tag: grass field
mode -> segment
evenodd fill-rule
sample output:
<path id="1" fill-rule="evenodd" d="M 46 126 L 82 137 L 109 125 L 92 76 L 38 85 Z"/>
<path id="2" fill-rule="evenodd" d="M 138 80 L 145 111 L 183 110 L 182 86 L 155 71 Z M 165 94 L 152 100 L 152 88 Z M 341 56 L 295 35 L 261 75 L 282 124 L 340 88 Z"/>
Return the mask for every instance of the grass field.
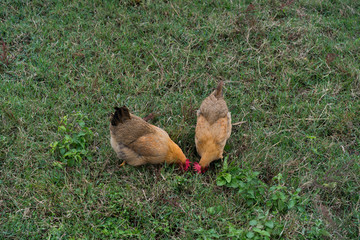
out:
<path id="1" fill-rule="evenodd" d="M 0 4 L 0 78 L 0 239 L 292 239 L 360 239 L 360 229 L 360 2 L 348 0 L 281 1 L 277 0 L 167 1 L 136 0 L 120 1 L 50 1 L 2 0 Z M 121 160 L 117 158 L 109 143 L 109 115 L 115 106 L 126 105 L 134 113 L 142 117 L 152 113 L 156 116 L 150 122 L 165 129 L 192 162 L 199 161 L 194 142 L 196 111 L 202 101 L 215 87 L 219 80 L 225 80 L 224 94 L 235 125 L 225 150 L 226 160 L 215 161 L 205 174 L 184 173 L 175 166 L 166 165 L 135 167 L 119 167 Z"/>

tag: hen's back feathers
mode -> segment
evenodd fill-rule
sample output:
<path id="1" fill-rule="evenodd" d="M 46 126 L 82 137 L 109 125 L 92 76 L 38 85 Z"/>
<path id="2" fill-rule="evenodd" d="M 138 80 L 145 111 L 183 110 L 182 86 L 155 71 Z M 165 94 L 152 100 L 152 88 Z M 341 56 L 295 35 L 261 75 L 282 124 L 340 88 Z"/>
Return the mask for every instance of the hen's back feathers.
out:
<path id="1" fill-rule="evenodd" d="M 219 118 L 223 118 L 227 116 L 228 112 L 228 109 L 225 101 L 222 94 L 223 81 L 221 81 L 213 93 L 204 100 L 201 105 L 199 110 L 198 115 L 201 115 L 211 124 L 215 123 Z"/>
<path id="2" fill-rule="evenodd" d="M 139 138 L 145 135 L 156 132 L 146 121 L 141 118 L 130 113 L 128 109 L 125 106 L 120 108 L 115 107 L 115 112 L 112 117 L 111 121 L 110 130 L 116 141 L 124 144 L 129 145 L 134 142 Z"/>

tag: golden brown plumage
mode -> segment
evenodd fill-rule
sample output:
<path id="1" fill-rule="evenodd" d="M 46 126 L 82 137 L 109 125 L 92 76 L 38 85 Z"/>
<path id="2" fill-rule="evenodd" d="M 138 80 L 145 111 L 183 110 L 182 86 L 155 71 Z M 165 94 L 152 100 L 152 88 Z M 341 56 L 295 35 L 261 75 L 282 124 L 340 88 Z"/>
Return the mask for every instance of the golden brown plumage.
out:
<path id="1" fill-rule="evenodd" d="M 120 108 L 115 108 L 116 110 L 111 119 L 110 129 L 111 141 L 111 145 L 117 154 L 119 158 L 125 160 L 129 165 L 136 166 L 142 165 L 148 163 L 153 164 L 157 164 L 165 162 L 170 163 L 179 163 L 186 171 L 189 165 L 189 161 L 177 144 L 172 141 L 167 133 L 162 129 L 146 122 L 141 118 L 130 113 L 128 109 L 125 106 Z"/>
<path id="2" fill-rule="evenodd" d="M 195 133 L 195 140 L 197 152 L 201 157 L 199 164 L 195 163 L 194 167 L 197 172 L 203 172 L 209 165 L 213 161 L 223 157 L 223 150 L 227 140 L 230 136 L 231 132 L 231 115 L 228 109 L 222 94 L 222 90 L 223 82 L 221 81 L 215 91 L 203 101 L 197 113 L 197 123 Z"/>

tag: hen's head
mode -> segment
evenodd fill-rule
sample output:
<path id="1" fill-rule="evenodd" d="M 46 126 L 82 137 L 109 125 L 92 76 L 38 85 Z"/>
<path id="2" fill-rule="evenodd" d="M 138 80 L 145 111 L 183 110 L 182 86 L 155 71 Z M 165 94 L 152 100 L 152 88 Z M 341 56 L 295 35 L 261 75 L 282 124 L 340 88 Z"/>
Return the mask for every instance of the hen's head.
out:
<path id="1" fill-rule="evenodd" d="M 200 164 L 198 163 L 194 163 L 194 170 L 198 173 L 200 174 L 205 172 L 208 168 L 206 167 L 207 168 L 202 168 Z"/>
<path id="2" fill-rule="evenodd" d="M 189 159 L 186 159 L 185 163 L 181 164 L 181 169 L 184 171 L 188 171 L 189 168 L 191 163 Z"/>

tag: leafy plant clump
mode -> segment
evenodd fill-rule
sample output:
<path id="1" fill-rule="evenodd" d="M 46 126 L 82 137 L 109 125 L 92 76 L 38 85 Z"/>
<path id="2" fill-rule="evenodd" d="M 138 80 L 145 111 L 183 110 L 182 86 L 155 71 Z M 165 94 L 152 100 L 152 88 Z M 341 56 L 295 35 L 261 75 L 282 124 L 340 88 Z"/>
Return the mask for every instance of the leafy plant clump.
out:
<path id="1" fill-rule="evenodd" d="M 71 114 L 70 121 L 67 115 L 61 118 L 60 125 L 58 128 L 58 132 L 61 136 L 61 141 L 56 141 L 50 144 L 52 153 L 61 161 L 53 163 L 57 166 L 61 167 L 64 165 L 70 167 L 80 165 L 84 158 L 91 160 L 91 152 L 89 149 L 90 144 L 93 140 L 94 134 L 92 130 L 85 126 L 85 121 L 87 118 L 84 114 L 80 113 Z"/>
<path id="2" fill-rule="evenodd" d="M 290 211 L 294 211 L 305 218 L 307 218 L 307 214 L 305 208 L 310 204 L 308 199 L 300 195 L 301 189 L 299 188 L 295 189 L 287 187 L 284 182 L 282 174 L 280 173 L 272 179 L 272 185 L 265 184 L 257 176 L 261 173 L 246 169 L 242 169 L 238 167 L 230 167 L 227 163 L 227 158 L 225 158 L 223 169 L 221 173 L 217 176 L 217 185 L 232 188 L 236 190 L 237 197 L 247 206 L 247 210 L 245 214 L 246 219 L 246 223 L 243 228 L 237 229 L 235 225 L 230 223 L 228 227 L 228 233 L 225 237 L 235 237 L 238 239 L 270 239 L 283 237 L 283 230 L 285 226 L 281 220 Z M 312 239 L 319 237 L 330 236 L 321 223 L 316 226 L 320 228 L 315 231 L 312 229 L 304 229 L 304 234 L 309 236 Z"/>

